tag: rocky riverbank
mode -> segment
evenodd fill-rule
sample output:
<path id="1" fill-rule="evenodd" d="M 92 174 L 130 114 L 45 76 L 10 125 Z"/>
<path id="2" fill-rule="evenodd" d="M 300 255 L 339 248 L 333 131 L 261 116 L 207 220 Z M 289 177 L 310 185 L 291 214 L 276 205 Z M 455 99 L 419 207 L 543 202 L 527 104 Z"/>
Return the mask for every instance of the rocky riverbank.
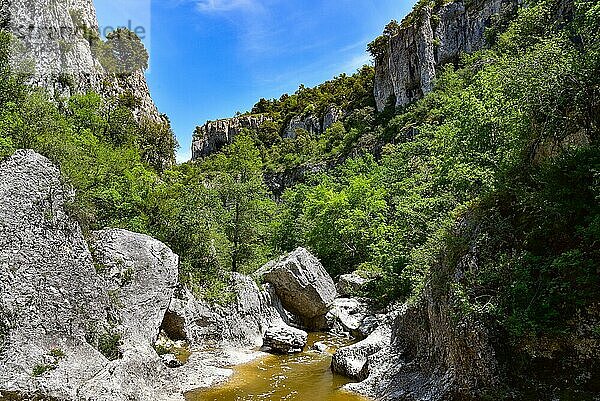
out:
<path id="1" fill-rule="evenodd" d="M 367 315 L 367 306 L 359 300 L 338 298 L 334 282 L 317 259 L 302 248 L 262 268 L 254 278 L 233 273 L 230 285 L 235 301 L 227 306 L 211 305 L 197 298 L 178 282 L 178 257 L 165 245 L 147 236 L 117 229 L 107 229 L 84 236 L 78 224 L 69 214 L 69 204 L 74 194 L 64 186 L 57 168 L 37 153 L 22 150 L 0 164 L 0 273 L 2 322 L 0 392 L 27 398 L 53 398 L 65 400 L 182 400 L 186 392 L 220 383 L 232 374 L 228 366 L 245 362 L 261 354 L 253 350 L 262 347 L 265 351 L 284 353 L 301 351 L 306 344 L 306 329 L 332 330 L 342 334 L 352 328 L 360 332 L 370 330 L 361 326 Z M 171 346 L 180 343 L 195 353 L 182 361 L 169 354 Z"/>

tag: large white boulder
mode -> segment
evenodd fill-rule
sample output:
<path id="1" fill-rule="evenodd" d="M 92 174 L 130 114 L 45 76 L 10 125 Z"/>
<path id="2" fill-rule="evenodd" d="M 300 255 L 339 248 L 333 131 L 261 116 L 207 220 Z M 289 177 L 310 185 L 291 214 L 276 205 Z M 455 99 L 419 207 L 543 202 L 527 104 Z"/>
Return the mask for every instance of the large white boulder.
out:
<path id="1" fill-rule="evenodd" d="M 277 325 L 269 328 L 265 333 L 263 347 L 267 347 L 272 352 L 285 354 L 302 352 L 307 342 L 308 334 L 304 331 L 285 325 Z"/>
<path id="2" fill-rule="evenodd" d="M 90 243 L 99 275 L 104 279 L 106 291 L 111 294 L 111 301 L 119 304 L 115 309 L 117 322 L 123 337 L 130 343 L 137 342 L 152 344 L 156 341 L 166 311 L 174 294 L 178 281 L 178 257 L 163 243 L 146 235 L 138 234 L 119 229 L 106 229 L 92 233 Z"/>
<path id="3" fill-rule="evenodd" d="M 329 310 L 337 294 L 333 280 L 316 257 L 303 248 L 299 248 L 278 261 L 270 263 L 260 269 L 257 273 L 263 280 L 273 286 L 285 309 L 302 319 L 304 323 L 310 326 L 311 321 L 326 314 Z"/>

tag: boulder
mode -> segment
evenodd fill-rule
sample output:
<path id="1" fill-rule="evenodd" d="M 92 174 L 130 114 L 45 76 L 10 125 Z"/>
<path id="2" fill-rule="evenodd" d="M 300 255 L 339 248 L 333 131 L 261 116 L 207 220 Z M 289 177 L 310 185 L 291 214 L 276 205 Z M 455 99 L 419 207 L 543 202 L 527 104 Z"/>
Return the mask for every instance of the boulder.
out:
<path id="1" fill-rule="evenodd" d="M 357 298 L 336 298 L 330 310 L 325 317 L 326 324 L 322 325 L 332 332 L 340 335 L 347 334 L 357 338 L 364 338 L 373 331 L 363 326 L 363 322 L 373 319 L 373 314 L 368 304 L 365 300 Z M 365 331 L 370 331 L 365 334 Z"/>
<path id="2" fill-rule="evenodd" d="M 215 346 L 236 347 L 261 347 L 264 334 L 270 326 L 290 323 L 292 317 L 284 309 L 272 286 L 267 284 L 260 288 L 252 278 L 238 273 L 232 273 L 227 290 L 233 294 L 231 303 L 224 305 L 210 304 L 204 300 L 198 299 L 188 290 L 184 288 L 180 288 L 172 300 L 166 313 L 162 328 L 172 340 L 187 340 L 192 347 L 205 345 L 209 343 Z"/>
<path id="3" fill-rule="evenodd" d="M 353 273 L 341 275 L 338 279 L 338 281 L 336 285 L 336 289 L 339 295 L 343 297 L 350 297 L 357 296 L 359 292 L 370 280 L 364 278 L 357 272 L 353 272 Z"/>
<path id="4" fill-rule="evenodd" d="M 268 328 L 264 336 L 263 348 L 264 347 L 268 348 L 271 352 L 285 354 L 302 352 L 306 344 L 308 335 L 306 332 L 286 325 L 279 325 Z"/>
<path id="5" fill-rule="evenodd" d="M 107 229 L 92 233 L 90 242 L 99 275 L 104 279 L 105 288 L 111 295 L 111 301 L 115 304 L 113 318 L 117 320 L 117 329 L 128 343 L 140 342 L 146 344 L 154 344 L 157 338 L 167 310 L 178 283 L 178 256 L 162 243 L 148 236 L 119 229 Z"/>
<path id="6" fill-rule="evenodd" d="M 390 347 L 392 330 L 390 322 L 381 325 L 365 339 L 355 344 L 338 349 L 333 355 L 331 367 L 333 371 L 358 381 L 362 381 L 368 377 L 367 362 L 370 356 Z"/>
<path id="7" fill-rule="evenodd" d="M 284 307 L 295 315 L 301 318 L 305 324 L 310 326 L 313 320 L 327 313 L 337 294 L 334 283 L 332 279 L 317 258 L 312 255 L 305 248 L 299 248 L 278 261 L 269 263 L 256 273 L 266 282 L 272 284 Z"/>

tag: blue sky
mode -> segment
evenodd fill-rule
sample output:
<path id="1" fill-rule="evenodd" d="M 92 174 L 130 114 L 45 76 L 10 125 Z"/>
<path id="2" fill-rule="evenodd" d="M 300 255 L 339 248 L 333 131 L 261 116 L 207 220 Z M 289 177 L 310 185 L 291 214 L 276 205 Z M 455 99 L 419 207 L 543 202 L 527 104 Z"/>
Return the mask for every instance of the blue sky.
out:
<path id="1" fill-rule="evenodd" d="M 367 43 L 381 33 L 386 23 L 393 19 L 400 19 L 412 8 L 414 1 L 388 0 L 192 0 L 95 0 L 101 26 L 119 24 L 126 25 L 129 18 L 133 20 L 133 26 L 148 26 L 146 44 L 150 51 L 150 69 L 147 76 L 152 95 L 160 110 L 169 116 L 181 147 L 178 154 L 178 161 L 187 161 L 190 156 L 190 143 L 194 128 L 208 120 L 232 116 L 237 111 L 247 111 L 260 98 L 277 98 L 284 93 L 294 92 L 300 84 L 313 86 L 343 72 L 351 73 L 370 60 L 365 50 Z"/>

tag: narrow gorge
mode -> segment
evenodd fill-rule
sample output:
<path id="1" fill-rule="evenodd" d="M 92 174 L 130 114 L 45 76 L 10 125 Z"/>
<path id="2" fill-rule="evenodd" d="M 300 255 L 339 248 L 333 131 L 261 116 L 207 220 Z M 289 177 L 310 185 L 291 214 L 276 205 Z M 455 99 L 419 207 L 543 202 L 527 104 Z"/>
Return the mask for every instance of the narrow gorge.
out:
<path id="1" fill-rule="evenodd" d="M 600 5 L 597 1 L 545 0 L 475 0 L 419 1 L 403 20 L 390 22 L 382 34 L 367 46 L 374 64 L 276 99 L 260 99 L 250 111 L 199 125 L 193 133 L 190 162 L 175 164 L 176 139 L 168 117 L 158 112 L 145 77 L 149 57 L 139 38 L 124 28 L 100 39 L 95 7 L 91 0 L 0 0 L 0 401 L 110 401 L 309 400 L 321 401 L 600 400 L 600 203 L 598 133 L 600 122 Z"/>

